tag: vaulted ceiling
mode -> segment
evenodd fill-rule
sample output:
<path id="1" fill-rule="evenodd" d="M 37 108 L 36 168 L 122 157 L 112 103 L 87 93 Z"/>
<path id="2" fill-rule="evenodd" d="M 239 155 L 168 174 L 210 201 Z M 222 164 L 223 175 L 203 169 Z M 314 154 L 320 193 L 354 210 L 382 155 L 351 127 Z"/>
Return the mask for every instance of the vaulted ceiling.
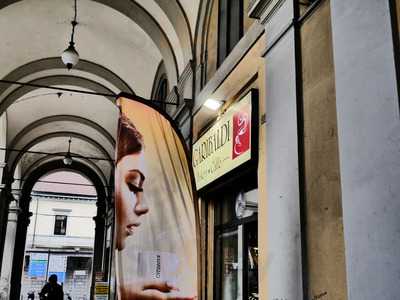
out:
<path id="1" fill-rule="evenodd" d="M 177 84 L 179 76 L 193 57 L 193 38 L 195 31 L 200 0 L 77 0 L 78 9 L 75 45 L 80 57 L 78 65 L 69 72 L 62 63 L 59 55 L 68 45 L 74 11 L 74 0 L 2 0 L 0 4 L 0 34 L 1 38 L 0 63 L 0 79 L 96 92 L 106 94 L 116 94 L 122 91 L 150 99 L 154 78 L 158 67 L 163 61 L 170 87 Z M 68 138 L 72 138 L 71 153 L 88 157 L 100 157 L 106 160 L 80 159 L 97 172 L 106 185 L 112 176 L 115 140 L 118 111 L 113 97 L 65 92 L 58 94 L 55 90 L 0 83 L 0 115 L 6 119 L 7 131 L 2 143 L 9 148 L 40 152 L 64 154 L 67 150 Z M 18 169 L 18 176 L 25 177 L 37 167 L 59 157 L 29 153 L 7 152 L 7 165 L 11 172 Z"/>

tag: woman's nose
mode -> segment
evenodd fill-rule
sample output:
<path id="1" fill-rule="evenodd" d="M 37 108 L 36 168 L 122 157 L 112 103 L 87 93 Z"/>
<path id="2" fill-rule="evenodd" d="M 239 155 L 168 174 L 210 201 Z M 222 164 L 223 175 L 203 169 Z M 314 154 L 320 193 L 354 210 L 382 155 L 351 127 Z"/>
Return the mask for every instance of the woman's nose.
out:
<path id="1" fill-rule="evenodd" d="M 149 209 L 145 201 L 142 193 L 139 193 L 137 196 L 137 201 L 134 210 L 136 215 L 140 216 L 141 215 L 146 214 L 149 210 Z"/>

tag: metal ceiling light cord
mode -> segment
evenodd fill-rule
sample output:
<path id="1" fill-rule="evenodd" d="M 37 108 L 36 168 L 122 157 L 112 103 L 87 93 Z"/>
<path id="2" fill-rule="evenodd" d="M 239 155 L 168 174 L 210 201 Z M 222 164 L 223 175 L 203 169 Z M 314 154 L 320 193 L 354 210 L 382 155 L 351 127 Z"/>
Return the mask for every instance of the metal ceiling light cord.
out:
<path id="1" fill-rule="evenodd" d="M 68 70 L 69 70 L 78 63 L 79 59 L 79 54 L 76 50 L 74 46 L 74 40 L 75 28 L 78 23 L 77 22 L 77 0 L 74 0 L 74 10 L 75 12 L 73 21 L 71 22 L 72 26 L 71 38 L 69 44 L 68 48 L 62 53 L 61 57 L 64 64 L 66 65 Z"/>
<path id="2" fill-rule="evenodd" d="M 68 150 L 63 160 L 64 165 L 69 166 L 71 165 L 73 161 L 72 157 L 70 153 L 71 139 L 70 137 L 69 140 Z"/>

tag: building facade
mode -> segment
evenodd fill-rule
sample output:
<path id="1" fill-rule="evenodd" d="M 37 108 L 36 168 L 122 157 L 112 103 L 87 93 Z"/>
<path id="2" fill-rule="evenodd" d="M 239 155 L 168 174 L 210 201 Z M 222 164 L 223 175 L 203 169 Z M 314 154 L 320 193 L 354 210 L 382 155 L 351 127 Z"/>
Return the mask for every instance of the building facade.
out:
<path id="1" fill-rule="evenodd" d="M 89 299 L 90 295 L 95 224 L 93 218 L 96 214 L 96 196 L 90 196 L 42 192 L 33 192 L 30 208 L 32 215 L 30 224 L 28 228 L 25 250 L 24 272 L 23 273 L 21 294 L 25 300 L 29 292 L 35 292 L 36 298 L 51 274 L 56 274 L 60 284 L 63 284 L 64 292 L 74 299 Z"/>

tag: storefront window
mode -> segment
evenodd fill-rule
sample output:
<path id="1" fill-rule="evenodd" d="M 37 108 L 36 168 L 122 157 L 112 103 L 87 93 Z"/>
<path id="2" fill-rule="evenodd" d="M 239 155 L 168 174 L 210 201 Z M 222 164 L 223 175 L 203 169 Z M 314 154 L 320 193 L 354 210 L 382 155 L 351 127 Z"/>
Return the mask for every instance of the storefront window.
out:
<path id="1" fill-rule="evenodd" d="M 215 217 L 215 225 L 222 225 L 232 223 L 237 221 L 238 220 L 236 216 L 235 209 L 235 194 L 237 193 L 227 191 L 223 194 L 219 200 L 215 202 L 215 209 L 214 213 Z"/>
<path id="2" fill-rule="evenodd" d="M 253 222 L 247 226 L 247 232 L 244 234 L 247 239 L 247 252 L 248 256 L 247 265 L 247 299 L 251 300 L 258 299 L 258 241 L 257 224 Z"/>
<path id="3" fill-rule="evenodd" d="M 228 300 L 245 299 L 258 299 L 258 246 L 257 217 L 256 213 L 245 218 L 237 218 L 235 211 L 235 200 L 239 192 L 229 192 L 225 193 L 220 200 L 215 202 L 215 208 L 214 212 L 215 220 L 215 230 L 214 245 L 215 249 L 214 266 L 214 299 Z"/>
<path id="4" fill-rule="evenodd" d="M 239 297 L 239 292 L 238 271 L 239 267 L 238 254 L 238 231 L 236 230 L 225 232 L 217 235 L 217 251 L 219 259 L 218 260 L 216 266 L 218 268 L 217 273 L 217 278 L 219 281 L 218 285 L 222 288 L 219 290 L 220 294 L 217 298 L 225 300 L 238 299 Z"/>

